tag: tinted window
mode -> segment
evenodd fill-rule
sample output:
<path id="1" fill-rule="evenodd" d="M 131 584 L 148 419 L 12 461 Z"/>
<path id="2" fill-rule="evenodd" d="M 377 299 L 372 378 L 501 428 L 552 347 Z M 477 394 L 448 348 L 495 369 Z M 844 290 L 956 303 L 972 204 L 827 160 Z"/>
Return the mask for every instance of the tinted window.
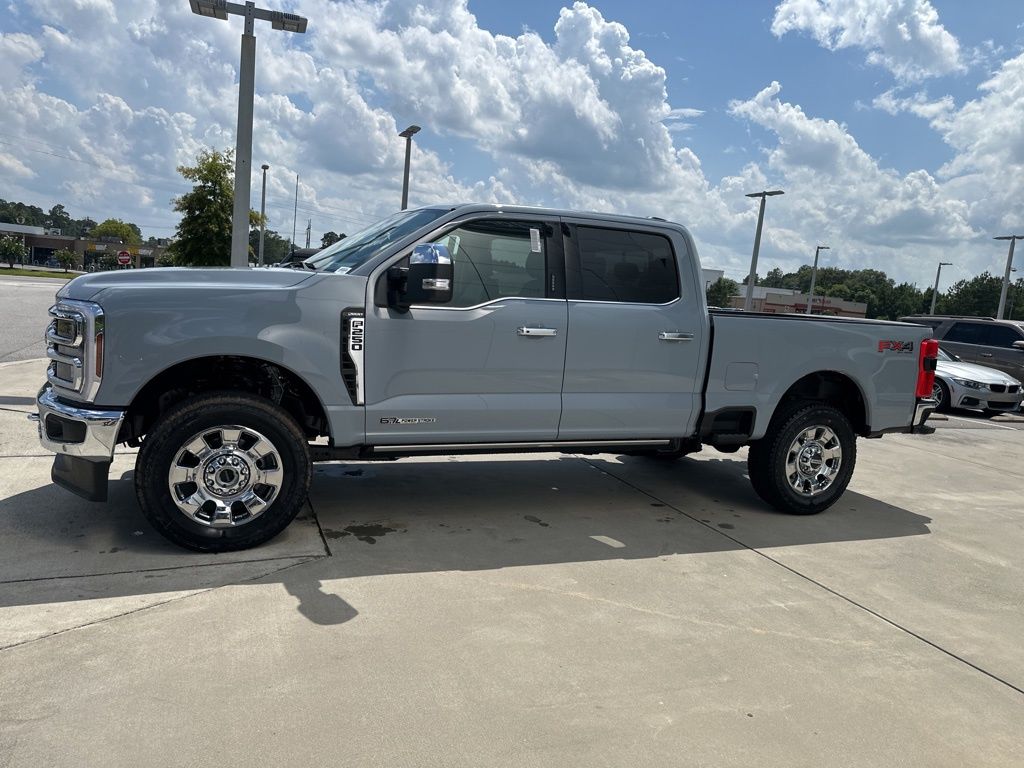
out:
<path id="1" fill-rule="evenodd" d="M 446 245 L 451 255 L 454 268 L 454 282 L 453 299 L 449 306 L 466 307 L 505 297 L 543 298 L 545 294 L 546 259 L 545 255 L 546 225 L 540 222 L 499 221 L 476 221 L 451 231 L 434 242 Z"/>
<path id="2" fill-rule="evenodd" d="M 1024 336 L 1014 328 L 1009 326 L 993 324 L 987 328 L 984 343 L 991 346 L 1004 347 L 1008 348 L 1012 346 L 1014 342 L 1024 340 Z"/>
<path id="3" fill-rule="evenodd" d="M 973 344 L 987 344 L 985 333 L 989 327 L 983 324 L 966 322 L 957 322 L 950 329 L 944 338 L 945 341 L 959 342 Z"/>
<path id="4" fill-rule="evenodd" d="M 675 257 L 669 240 L 664 236 L 632 231 L 582 227 L 577 228 L 580 269 L 581 298 L 591 300 L 648 303 L 660 304 L 669 302 L 679 297 L 679 284 Z"/>
<path id="5" fill-rule="evenodd" d="M 425 227 L 445 213 L 446 209 L 438 208 L 401 212 L 379 222 L 351 236 L 340 240 L 306 260 L 306 264 L 323 271 L 346 273 L 359 267 L 387 246 Z"/>

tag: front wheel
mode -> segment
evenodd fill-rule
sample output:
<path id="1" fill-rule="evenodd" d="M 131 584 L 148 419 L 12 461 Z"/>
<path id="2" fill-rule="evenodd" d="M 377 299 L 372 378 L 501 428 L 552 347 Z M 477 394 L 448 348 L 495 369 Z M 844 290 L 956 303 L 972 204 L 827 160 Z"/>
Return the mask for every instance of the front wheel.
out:
<path id="1" fill-rule="evenodd" d="M 176 544 L 193 550 L 211 552 L 239 550 L 257 546 L 279 534 L 294 518 L 305 501 L 311 478 L 311 464 L 306 439 L 291 415 L 268 400 L 244 393 L 223 392 L 196 396 L 177 405 L 164 414 L 148 434 L 138 455 L 135 474 L 136 493 L 142 512 L 159 533 Z"/>
<path id="2" fill-rule="evenodd" d="M 760 497 L 775 508 L 791 514 L 815 514 L 828 508 L 841 496 L 850 482 L 856 461 L 856 436 L 848 419 L 842 412 L 829 405 L 803 403 L 793 407 L 773 418 L 766 435 L 749 447 L 748 470 L 753 487 Z"/>

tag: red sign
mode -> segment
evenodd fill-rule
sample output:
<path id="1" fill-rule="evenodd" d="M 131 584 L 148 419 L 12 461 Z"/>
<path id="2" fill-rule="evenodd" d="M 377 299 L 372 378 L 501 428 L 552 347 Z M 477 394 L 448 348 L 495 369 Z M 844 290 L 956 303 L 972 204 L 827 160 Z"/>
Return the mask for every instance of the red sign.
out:
<path id="1" fill-rule="evenodd" d="M 121 250 L 123 251 L 118 252 L 117 257 L 118 264 L 122 265 L 126 265 L 130 264 L 132 260 L 132 256 L 130 252 Z"/>

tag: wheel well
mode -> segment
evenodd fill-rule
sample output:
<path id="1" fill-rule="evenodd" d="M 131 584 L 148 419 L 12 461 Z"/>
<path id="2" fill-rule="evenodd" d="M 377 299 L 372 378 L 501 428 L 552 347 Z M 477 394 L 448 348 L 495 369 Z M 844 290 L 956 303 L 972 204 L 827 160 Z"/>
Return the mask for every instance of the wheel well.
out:
<path id="1" fill-rule="evenodd" d="M 308 438 L 329 434 L 329 423 L 324 409 L 313 389 L 296 374 L 276 364 L 250 357 L 225 355 L 199 358 L 181 362 L 159 373 L 139 390 L 128 408 L 120 437 L 124 441 L 133 442 L 146 434 L 162 413 L 180 401 L 203 392 L 230 390 L 248 392 L 264 397 L 282 407 L 293 416 Z"/>
<path id="2" fill-rule="evenodd" d="M 775 413 L 782 413 L 786 405 L 798 401 L 818 401 L 826 403 L 839 410 L 848 418 L 857 434 L 865 436 L 869 433 L 865 401 L 860 389 L 854 381 L 846 375 L 833 371 L 819 371 L 805 376 L 790 386 L 780 401 Z"/>

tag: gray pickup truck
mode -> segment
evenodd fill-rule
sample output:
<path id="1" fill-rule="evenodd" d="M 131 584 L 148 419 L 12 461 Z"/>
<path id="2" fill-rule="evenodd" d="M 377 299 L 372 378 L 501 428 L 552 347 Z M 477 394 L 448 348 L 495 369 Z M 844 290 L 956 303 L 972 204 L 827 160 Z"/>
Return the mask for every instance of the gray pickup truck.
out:
<path id="1" fill-rule="evenodd" d="M 286 527 L 305 501 L 315 461 L 392 459 L 405 456 L 536 451 L 636 454 L 673 459 L 709 446 L 728 453 L 749 444 L 748 465 L 753 488 L 767 503 L 783 511 L 805 515 L 826 509 L 845 491 L 854 469 L 857 437 L 928 430 L 936 347 L 922 326 L 880 321 L 707 311 L 696 246 L 685 227 L 660 220 L 523 207 L 463 205 L 429 207 L 398 213 L 288 269 L 155 269 L 81 275 L 59 291 L 46 336 L 50 366 L 37 402 L 40 440 L 55 456 L 52 480 L 89 500 L 104 501 L 115 445 L 140 446 L 133 479 L 140 508 L 159 532 L 184 547 L 209 551 L 240 549 L 266 542 Z"/>

